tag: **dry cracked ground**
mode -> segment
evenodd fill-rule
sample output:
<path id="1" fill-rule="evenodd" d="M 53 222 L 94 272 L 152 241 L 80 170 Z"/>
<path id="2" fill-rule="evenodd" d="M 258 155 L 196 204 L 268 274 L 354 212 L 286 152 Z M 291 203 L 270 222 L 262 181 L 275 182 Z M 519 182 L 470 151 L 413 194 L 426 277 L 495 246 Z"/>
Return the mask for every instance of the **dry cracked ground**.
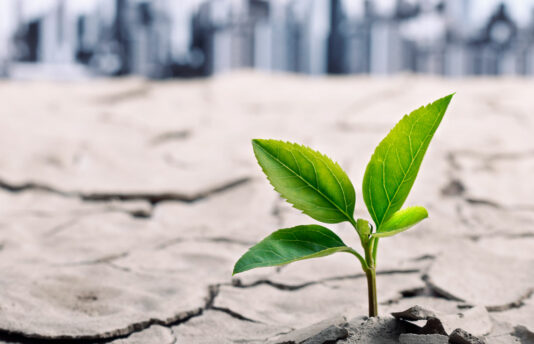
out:
<path id="1" fill-rule="evenodd" d="M 445 79 L 409 76 L 379 79 L 363 77 L 313 79 L 294 76 L 240 73 L 199 81 L 150 82 L 136 79 L 100 80 L 80 83 L 0 82 L 0 343 L 335 343 L 420 343 L 414 334 L 385 338 L 400 326 L 389 314 L 417 305 L 438 313 L 447 332 L 459 327 L 489 343 L 532 343 L 534 332 L 534 96 L 534 81 L 525 79 Z M 360 181 L 374 147 L 403 114 L 453 91 L 457 93 L 429 150 L 407 204 L 428 207 L 431 217 L 414 229 L 381 241 L 378 257 L 378 288 L 381 319 L 366 320 L 366 284 L 357 261 L 349 255 L 339 254 L 282 267 L 260 269 L 231 277 L 233 263 L 253 244 L 276 229 L 314 221 L 280 201 L 257 166 L 250 146 L 250 138 L 276 138 L 302 142 L 335 158 L 355 182 L 358 216 L 364 216 Z M 331 226 L 346 242 L 358 246 L 353 230 L 345 225 Z M 425 342 L 442 343 L 436 333 Z"/>

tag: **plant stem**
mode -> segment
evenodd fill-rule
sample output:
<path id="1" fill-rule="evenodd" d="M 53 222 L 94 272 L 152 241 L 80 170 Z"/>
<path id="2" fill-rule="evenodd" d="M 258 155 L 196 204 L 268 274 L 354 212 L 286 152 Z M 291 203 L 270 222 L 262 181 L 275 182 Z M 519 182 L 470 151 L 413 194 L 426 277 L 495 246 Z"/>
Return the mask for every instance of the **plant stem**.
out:
<path id="1" fill-rule="evenodd" d="M 373 237 L 372 239 L 367 241 L 367 244 L 364 248 L 365 252 L 365 256 L 368 268 L 365 271 L 367 279 L 368 289 L 369 316 L 370 317 L 374 317 L 378 316 L 377 294 L 376 287 L 376 273 L 375 260 L 374 258 L 376 253 L 375 248 L 378 243 Z"/>
<path id="2" fill-rule="evenodd" d="M 363 226 L 358 229 L 358 224 L 353 219 L 351 223 L 358 233 L 366 257 L 364 258 L 351 249 L 351 252 L 360 260 L 363 269 L 366 274 L 368 287 L 369 317 L 374 317 L 378 316 L 377 292 L 376 289 L 376 269 L 375 265 L 378 239 L 371 236 L 369 232 L 365 230 L 368 225 L 367 220 L 359 223 Z"/>
<path id="3" fill-rule="evenodd" d="M 376 272 L 374 266 L 366 270 L 367 281 L 368 287 L 368 291 L 369 313 L 369 317 L 374 317 L 378 316 L 377 294 L 376 289 Z"/>

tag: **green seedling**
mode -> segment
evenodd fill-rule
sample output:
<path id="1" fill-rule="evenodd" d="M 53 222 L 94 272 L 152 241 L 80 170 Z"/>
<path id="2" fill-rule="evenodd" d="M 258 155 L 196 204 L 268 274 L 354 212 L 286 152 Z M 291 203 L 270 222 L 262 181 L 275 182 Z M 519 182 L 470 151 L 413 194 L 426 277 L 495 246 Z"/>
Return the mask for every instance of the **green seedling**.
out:
<path id="1" fill-rule="evenodd" d="M 339 165 L 326 156 L 305 146 L 284 141 L 256 139 L 252 141 L 254 153 L 260 166 L 275 190 L 293 206 L 317 221 L 331 224 L 347 221 L 353 226 L 359 237 L 364 255 L 348 246 L 331 230 L 316 224 L 299 226 L 277 230 L 247 251 L 236 263 L 233 271 L 234 275 L 254 268 L 283 265 L 300 260 L 325 256 L 338 252 L 348 252 L 358 259 L 367 278 L 370 317 L 378 316 L 376 286 L 376 261 L 379 239 L 391 236 L 406 230 L 429 216 L 427 210 L 419 205 L 401 209 L 412 187 L 429 144 L 452 98 L 451 94 L 404 116 L 378 145 L 368 164 L 364 175 L 362 189 L 363 198 L 374 226 L 364 219 L 354 219 L 355 190 L 349 178 Z"/>

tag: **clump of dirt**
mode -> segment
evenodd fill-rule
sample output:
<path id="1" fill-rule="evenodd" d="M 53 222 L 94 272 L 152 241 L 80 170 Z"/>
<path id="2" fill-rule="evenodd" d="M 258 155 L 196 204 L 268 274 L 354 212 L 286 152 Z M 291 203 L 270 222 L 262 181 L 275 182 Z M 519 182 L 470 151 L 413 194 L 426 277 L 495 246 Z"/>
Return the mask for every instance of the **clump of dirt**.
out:
<path id="1" fill-rule="evenodd" d="M 366 317 L 357 317 L 348 321 L 343 317 L 332 318 L 274 339 L 271 343 L 282 344 L 325 344 L 329 343 L 346 344 L 364 343 L 369 344 L 482 344 L 487 343 L 484 339 L 456 326 L 464 320 L 467 327 L 477 330 L 481 327 L 471 324 L 471 320 L 479 321 L 481 310 L 475 307 L 456 314 L 447 314 L 443 315 L 419 306 L 414 306 L 404 311 L 392 313 L 391 316 L 370 318 Z"/>

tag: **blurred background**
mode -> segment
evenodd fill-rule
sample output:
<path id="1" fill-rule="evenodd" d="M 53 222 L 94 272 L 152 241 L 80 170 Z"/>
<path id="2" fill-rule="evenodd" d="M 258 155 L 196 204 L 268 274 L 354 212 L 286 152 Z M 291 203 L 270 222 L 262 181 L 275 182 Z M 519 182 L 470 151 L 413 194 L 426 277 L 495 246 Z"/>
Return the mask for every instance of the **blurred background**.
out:
<path id="1" fill-rule="evenodd" d="M 0 77 L 18 79 L 79 79 L 101 76 L 137 75 L 154 79 L 203 77 L 243 68 L 319 75 L 328 74 L 361 74 L 384 75 L 406 72 L 452 76 L 475 75 L 534 75 L 534 0 L 445 0 L 216 0 L 72 0 L 0 0 Z"/>

